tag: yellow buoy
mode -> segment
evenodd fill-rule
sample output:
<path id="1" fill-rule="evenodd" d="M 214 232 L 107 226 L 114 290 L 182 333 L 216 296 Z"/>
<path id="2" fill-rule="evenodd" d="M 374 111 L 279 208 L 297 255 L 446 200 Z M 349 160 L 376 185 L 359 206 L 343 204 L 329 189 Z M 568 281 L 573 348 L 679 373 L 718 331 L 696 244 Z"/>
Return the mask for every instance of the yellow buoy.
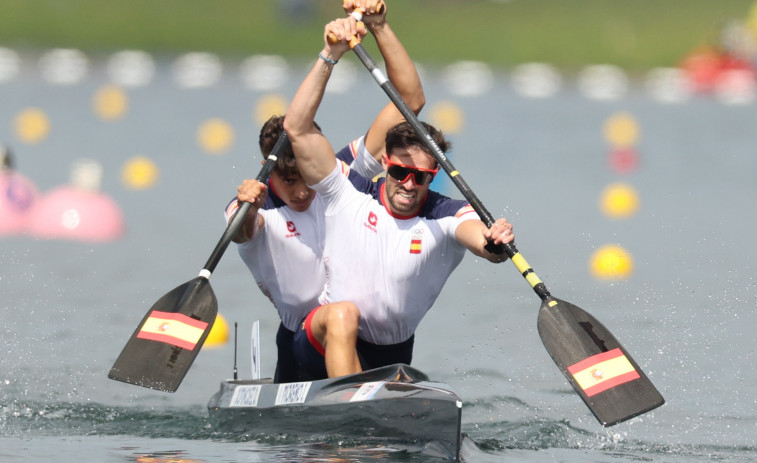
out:
<path id="1" fill-rule="evenodd" d="M 127 161 L 122 168 L 121 177 L 122 181 L 129 189 L 140 190 L 151 188 L 156 182 L 159 176 L 159 170 L 152 160 L 144 156 L 136 156 Z"/>
<path id="2" fill-rule="evenodd" d="M 16 116 L 15 121 L 15 131 L 19 139 L 25 143 L 34 144 L 39 142 L 45 139 L 49 133 L 50 129 L 50 123 L 47 114 L 39 108 L 28 108 Z"/>
<path id="3" fill-rule="evenodd" d="M 213 118 L 203 123 L 198 130 L 197 139 L 198 143 L 202 149 L 211 154 L 221 154 L 228 150 L 232 144 L 234 139 L 234 132 L 231 126 L 225 121 L 219 118 Z"/>
<path id="4" fill-rule="evenodd" d="M 264 97 L 259 101 L 255 108 L 254 117 L 255 122 L 260 125 L 264 124 L 271 116 L 278 115 L 282 115 L 286 112 L 287 104 L 282 96 L 276 94 L 272 94 Z"/>
<path id="5" fill-rule="evenodd" d="M 606 139 L 612 146 L 619 147 L 628 147 L 632 146 L 638 141 L 639 135 L 639 128 L 635 118 L 630 113 L 619 113 L 610 117 L 606 122 L 604 126 L 604 134 Z"/>
<path id="6" fill-rule="evenodd" d="M 223 345 L 227 343 L 229 339 L 229 328 L 228 324 L 222 315 L 220 313 L 216 315 L 215 321 L 207 337 L 203 347 L 215 347 Z"/>
<path id="7" fill-rule="evenodd" d="M 614 183 L 607 186 L 600 195 L 599 204 L 600 209 L 606 216 L 616 219 L 624 219 L 633 216 L 638 210 L 640 206 L 640 202 L 638 193 L 632 186 L 621 183 Z"/>
<path id="8" fill-rule="evenodd" d="M 434 105 L 430 112 L 430 119 L 433 126 L 444 132 L 449 134 L 461 132 L 464 124 L 464 115 L 459 106 L 452 102 L 447 101 L 443 101 Z"/>
<path id="9" fill-rule="evenodd" d="M 590 269 L 593 276 L 599 279 L 608 280 L 606 279 L 619 280 L 627 278 L 632 274 L 634 265 L 632 257 L 629 252 L 620 246 L 616 245 L 604 245 L 596 250 L 591 257 L 590 262 Z"/>
<path id="10" fill-rule="evenodd" d="M 128 97 L 123 89 L 115 85 L 106 85 L 98 90 L 95 95 L 92 102 L 94 111 L 102 120 L 115 120 L 121 118 L 126 113 L 128 106 Z"/>

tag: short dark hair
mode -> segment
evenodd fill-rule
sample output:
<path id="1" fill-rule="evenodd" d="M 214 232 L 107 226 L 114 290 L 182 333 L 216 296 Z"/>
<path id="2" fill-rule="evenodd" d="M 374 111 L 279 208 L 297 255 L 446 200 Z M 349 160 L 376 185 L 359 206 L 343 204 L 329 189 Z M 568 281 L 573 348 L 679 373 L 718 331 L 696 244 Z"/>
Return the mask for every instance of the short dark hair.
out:
<path id="1" fill-rule="evenodd" d="M 425 143 L 421 136 L 417 134 L 410 123 L 406 121 L 396 125 L 388 131 L 385 139 L 386 151 L 388 155 L 396 148 L 418 147 L 429 155 L 435 158 Z M 428 123 L 420 121 L 433 140 L 444 154 L 451 148 L 451 142 L 446 140 L 443 133 Z"/>
<path id="2" fill-rule="evenodd" d="M 264 124 L 261 129 L 259 137 L 259 144 L 261 152 L 266 160 L 267 159 L 284 130 L 283 125 L 285 115 L 273 115 Z M 290 143 L 286 145 L 277 160 L 274 169 L 281 176 L 300 175 L 296 165 L 296 160 Z M 320 126 L 314 122 L 314 124 L 320 131 Z"/>

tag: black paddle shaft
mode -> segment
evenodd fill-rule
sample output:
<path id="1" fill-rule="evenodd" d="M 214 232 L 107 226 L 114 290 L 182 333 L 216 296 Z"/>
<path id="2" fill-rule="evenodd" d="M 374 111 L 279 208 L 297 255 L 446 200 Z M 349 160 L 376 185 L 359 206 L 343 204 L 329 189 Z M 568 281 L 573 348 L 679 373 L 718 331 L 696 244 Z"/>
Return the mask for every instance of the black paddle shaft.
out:
<path id="1" fill-rule="evenodd" d="M 142 319 L 108 374 L 109 378 L 140 386 L 168 392 L 176 391 L 200 350 L 213 326 L 218 310 L 217 300 L 210 285 L 209 278 L 252 205 L 245 201 L 233 217 L 204 267 L 196 278 L 176 288 L 159 299 Z M 262 183 L 268 178 L 280 153 L 288 142 L 287 135 L 283 132 L 256 178 Z"/>
<path id="2" fill-rule="evenodd" d="M 242 224 L 251 206 L 251 203 L 243 202 L 230 222 L 227 228 L 202 269 L 212 274 L 232 239 Z M 284 149 L 284 145 L 288 143 L 288 136 L 286 132 L 282 132 L 257 177 L 256 180 L 262 183 L 266 181 L 272 171 L 280 152 Z"/>
<path id="3" fill-rule="evenodd" d="M 415 114 L 407 104 L 394 86 L 378 67 L 374 61 L 359 41 L 353 40 L 350 44 L 351 48 L 408 122 L 410 123 L 416 133 L 421 136 L 425 144 L 436 160 L 447 173 L 449 177 L 478 214 L 487 227 L 491 227 L 495 221 L 492 215 L 468 185 L 433 139 Z M 513 242 L 497 246 L 487 244 L 487 251 L 498 253 L 506 253 L 529 283 L 537 295 L 544 301 L 550 300 L 551 296 L 546 286 L 539 278 L 521 255 Z"/>
<path id="4" fill-rule="evenodd" d="M 537 324 L 540 336 L 547 350 L 568 380 L 600 422 L 608 427 L 663 405 L 664 399 L 636 363 L 609 331 L 597 320 L 586 312 L 570 303 L 552 297 L 546 287 L 518 251 L 513 242 L 497 247 L 490 244 L 487 248 L 490 252 L 505 252 L 542 301 Z M 350 46 L 418 135 L 422 137 L 426 146 L 454 183 L 489 228 L 495 220 L 444 154 L 389 80 L 383 75 L 358 39 L 352 39 Z M 599 381 L 604 381 L 601 368 L 610 368 L 609 373 L 613 382 L 605 382 L 610 388 L 599 394 L 582 375 L 586 372 L 578 369 L 588 364 L 591 369 L 595 364 L 600 366 L 593 371 Z"/>

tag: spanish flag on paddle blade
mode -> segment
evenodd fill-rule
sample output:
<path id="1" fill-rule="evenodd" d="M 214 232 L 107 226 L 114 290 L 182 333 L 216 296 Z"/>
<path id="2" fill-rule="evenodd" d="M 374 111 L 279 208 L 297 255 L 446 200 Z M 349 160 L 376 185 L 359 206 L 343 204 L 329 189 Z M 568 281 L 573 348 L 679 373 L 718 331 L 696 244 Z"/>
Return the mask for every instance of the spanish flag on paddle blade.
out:
<path id="1" fill-rule="evenodd" d="M 575 380 L 589 398 L 614 387 L 640 378 L 640 376 L 628 359 L 618 347 L 606 352 L 594 355 L 568 367 L 568 371 L 572 374 Z"/>
<path id="2" fill-rule="evenodd" d="M 138 338 L 156 341 L 177 346 L 189 350 L 193 350 L 203 334 L 208 324 L 205 322 L 199 321 L 180 313 L 165 312 L 153 310 L 143 324 L 137 336 Z"/>

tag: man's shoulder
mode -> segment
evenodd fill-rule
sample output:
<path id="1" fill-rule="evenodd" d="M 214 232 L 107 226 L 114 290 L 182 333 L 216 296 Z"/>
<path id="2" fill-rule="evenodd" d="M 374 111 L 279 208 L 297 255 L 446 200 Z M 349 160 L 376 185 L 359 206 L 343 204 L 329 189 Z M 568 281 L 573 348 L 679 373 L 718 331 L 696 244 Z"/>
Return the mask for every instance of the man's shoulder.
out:
<path id="1" fill-rule="evenodd" d="M 344 147 L 336 153 L 337 159 L 344 162 L 349 165 L 353 162 L 357 155 L 357 150 L 354 145 L 356 144 L 357 140 L 356 140 Z"/>
<path id="2" fill-rule="evenodd" d="M 356 172 L 345 163 L 337 159 L 335 168 L 332 172 L 318 183 L 310 186 L 320 195 L 326 203 L 341 202 L 355 194 L 368 196 L 377 200 L 379 196 L 380 185 Z"/>
<path id="3" fill-rule="evenodd" d="M 353 169 L 350 169 L 348 176 L 349 181 L 357 191 L 364 193 L 369 194 L 374 197 L 378 197 L 378 192 L 381 184 L 383 180 L 376 182 L 360 174 Z"/>
<path id="4" fill-rule="evenodd" d="M 447 217 L 454 217 L 466 212 L 469 210 L 473 212 L 472 208 L 467 201 L 463 200 L 454 199 L 432 190 L 430 190 L 427 198 L 419 214 L 420 217 L 433 220 L 441 219 Z"/>

